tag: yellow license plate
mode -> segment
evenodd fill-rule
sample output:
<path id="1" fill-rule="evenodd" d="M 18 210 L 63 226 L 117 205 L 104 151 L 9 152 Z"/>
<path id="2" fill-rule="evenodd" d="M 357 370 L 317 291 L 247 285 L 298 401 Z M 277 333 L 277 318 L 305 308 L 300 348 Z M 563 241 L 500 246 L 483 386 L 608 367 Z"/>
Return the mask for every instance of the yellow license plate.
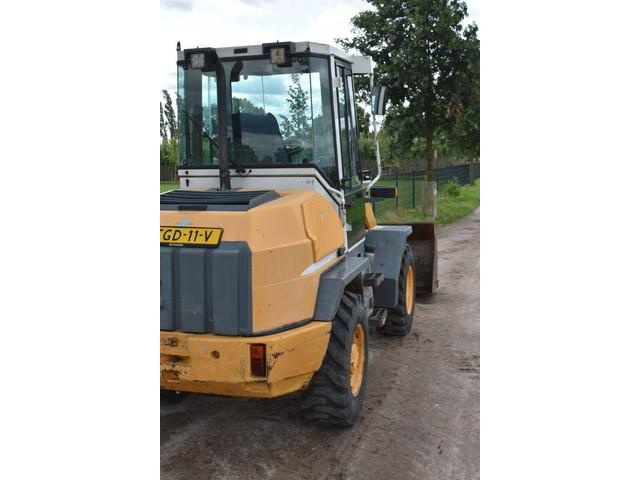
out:
<path id="1" fill-rule="evenodd" d="M 175 246 L 179 247 L 186 246 L 217 247 L 220 243 L 223 231 L 223 228 L 195 227 L 178 227 L 160 226 L 160 245 Z"/>

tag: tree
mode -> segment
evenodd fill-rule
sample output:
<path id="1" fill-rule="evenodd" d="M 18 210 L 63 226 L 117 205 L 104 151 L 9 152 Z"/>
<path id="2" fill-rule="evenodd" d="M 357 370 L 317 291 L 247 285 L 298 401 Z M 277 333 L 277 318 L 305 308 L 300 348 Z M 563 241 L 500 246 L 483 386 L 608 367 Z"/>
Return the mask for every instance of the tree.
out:
<path id="1" fill-rule="evenodd" d="M 167 139 L 167 132 L 166 123 L 164 117 L 162 101 L 160 103 L 160 135 L 162 139 L 163 142 L 168 140 Z"/>
<path id="2" fill-rule="evenodd" d="M 244 98 L 238 97 L 232 97 L 232 109 L 234 113 L 247 113 L 260 114 L 264 115 L 265 113 L 264 109 L 254 104 L 249 100 Z M 217 113 L 217 105 L 212 107 Z"/>
<path id="3" fill-rule="evenodd" d="M 176 159 L 172 147 L 171 143 L 167 141 L 163 141 L 160 145 L 160 161 L 161 165 L 176 165 Z"/>
<path id="4" fill-rule="evenodd" d="M 344 48 L 357 50 L 364 55 L 370 55 L 376 63 L 376 75 L 378 82 L 390 86 L 389 96 L 395 116 L 392 121 L 403 133 L 404 138 L 411 144 L 416 136 L 425 138 L 427 163 L 427 178 L 433 181 L 434 137 L 438 131 L 459 133 L 474 125 L 479 125 L 479 98 L 477 94 L 479 83 L 479 41 L 477 37 L 477 26 L 473 23 L 464 28 L 462 22 L 467 15 L 466 2 L 455 0 L 366 0 L 376 9 L 364 11 L 352 18 L 354 38 L 337 40 Z M 458 137 L 473 142 L 473 136 L 458 135 Z"/>
<path id="5" fill-rule="evenodd" d="M 480 154 L 480 58 L 479 40 L 477 38 L 477 27 L 473 24 L 465 33 L 466 41 L 470 46 L 466 52 L 468 56 L 467 61 L 471 67 L 465 80 L 468 94 L 465 107 L 455 115 L 452 127 L 447 133 L 447 144 L 451 150 L 463 155 L 478 158 Z"/>
<path id="6" fill-rule="evenodd" d="M 301 87 L 300 75 L 292 74 L 292 83 L 288 88 L 287 92 L 288 96 L 287 100 L 290 116 L 280 115 L 282 119 L 282 132 L 285 137 L 293 137 L 303 139 L 308 139 L 311 135 L 311 126 L 309 120 L 309 94 Z"/>
<path id="7" fill-rule="evenodd" d="M 172 99 L 168 91 L 163 90 L 164 103 L 160 101 L 160 134 L 162 138 L 160 148 L 160 160 L 161 164 L 175 165 L 177 162 L 178 144 L 177 139 L 177 121 Z"/>
<path id="8" fill-rule="evenodd" d="M 176 114 L 173 106 L 173 102 L 171 97 L 167 90 L 162 91 L 165 100 L 164 109 L 166 127 L 168 130 L 171 140 L 175 140 L 176 138 L 177 127 Z"/>
<path id="9" fill-rule="evenodd" d="M 370 126 L 370 115 L 360 104 L 356 104 L 356 109 L 357 119 L 359 127 L 359 135 L 362 137 L 371 137 Z"/>

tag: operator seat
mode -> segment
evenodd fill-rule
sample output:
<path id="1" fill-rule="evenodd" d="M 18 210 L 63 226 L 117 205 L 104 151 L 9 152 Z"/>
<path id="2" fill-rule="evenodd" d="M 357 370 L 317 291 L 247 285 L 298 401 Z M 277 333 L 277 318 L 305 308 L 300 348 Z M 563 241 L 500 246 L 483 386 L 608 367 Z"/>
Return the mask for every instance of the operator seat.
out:
<path id="1" fill-rule="evenodd" d="M 285 144 L 277 120 L 273 114 L 259 114 L 242 112 L 232 114 L 233 146 L 236 159 L 241 163 L 291 163 L 286 151 Z"/>

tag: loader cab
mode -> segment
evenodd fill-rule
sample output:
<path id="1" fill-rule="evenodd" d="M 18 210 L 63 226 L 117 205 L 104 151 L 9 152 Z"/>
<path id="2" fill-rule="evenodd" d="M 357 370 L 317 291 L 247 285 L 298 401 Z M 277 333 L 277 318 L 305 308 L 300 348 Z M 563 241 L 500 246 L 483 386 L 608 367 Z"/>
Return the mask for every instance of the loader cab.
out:
<path id="1" fill-rule="evenodd" d="M 355 104 L 354 74 L 372 74 L 373 69 L 370 57 L 354 57 L 332 47 L 308 42 L 297 43 L 285 42 L 242 47 L 178 50 L 178 99 L 179 175 L 182 189 L 279 189 L 312 188 L 329 198 L 345 223 L 347 242 L 350 248 L 361 242 L 365 234 L 364 199 L 368 177 L 363 174 L 358 145 L 358 128 Z"/>

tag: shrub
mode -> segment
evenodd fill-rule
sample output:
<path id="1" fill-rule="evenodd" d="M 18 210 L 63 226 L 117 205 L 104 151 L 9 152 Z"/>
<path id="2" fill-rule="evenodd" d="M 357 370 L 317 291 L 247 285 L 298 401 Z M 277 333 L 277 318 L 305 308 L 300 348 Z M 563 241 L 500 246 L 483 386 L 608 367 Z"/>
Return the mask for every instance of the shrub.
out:
<path id="1" fill-rule="evenodd" d="M 160 145 L 160 165 L 176 165 L 177 161 L 177 145 L 175 142 L 171 142 L 164 140 Z"/>
<path id="2" fill-rule="evenodd" d="M 460 196 L 460 186 L 458 183 L 456 178 L 450 180 L 444 185 L 443 190 L 445 194 L 446 195 L 450 197 L 456 197 Z"/>

